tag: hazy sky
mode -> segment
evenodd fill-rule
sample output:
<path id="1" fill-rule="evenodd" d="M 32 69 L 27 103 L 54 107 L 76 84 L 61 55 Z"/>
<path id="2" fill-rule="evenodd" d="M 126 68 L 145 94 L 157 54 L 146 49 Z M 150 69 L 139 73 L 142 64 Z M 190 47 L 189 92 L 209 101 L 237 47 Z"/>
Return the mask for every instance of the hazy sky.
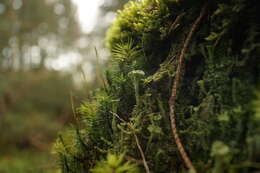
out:
<path id="1" fill-rule="evenodd" d="M 96 18 L 98 14 L 98 9 L 99 5 L 104 1 L 102 0 L 73 0 L 73 1 L 76 5 L 78 9 L 78 14 L 79 20 L 81 24 L 82 28 L 83 31 L 87 33 L 92 31 L 94 26 L 96 22 Z"/>

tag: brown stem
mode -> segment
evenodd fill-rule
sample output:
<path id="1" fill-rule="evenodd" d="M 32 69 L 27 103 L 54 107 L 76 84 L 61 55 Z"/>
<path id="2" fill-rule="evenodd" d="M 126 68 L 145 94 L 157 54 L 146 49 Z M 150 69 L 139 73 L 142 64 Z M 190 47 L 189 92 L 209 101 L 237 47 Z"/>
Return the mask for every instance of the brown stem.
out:
<path id="1" fill-rule="evenodd" d="M 207 4 L 206 4 L 201 11 L 200 15 L 199 16 L 195 21 L 192 26 L 192 27 L 185 41 L 178 60 L 178 64 L 174 81 L 173 80 L 173 85 L 171 93 L 171 96 L 169 100 L 170 116 L 172 132 L 175 140 L 175 142 L 182 158 L 184 163 L 187 168 L 192 170 L 196 172 L 196 170 L 193 165 L 182 143 L 178 133 L 176 122 L 176 117 L 175 108 L 177 93 L 177 89 L 179 85 L 179 83 L 181 79 L 181 74 L 183 66 L 184 61 L 184 57 L 190 43 L 192 37 L 197 27 L 202 20 L 205 14 L 206 14 Z"/>
<path id="2" fill-rule="evenodd" d="M 132 127 L 131 123 L 127 122 L 118 115 L 116 113 L 112 112 L 109 112 L 116 117 L 122 122 L 126 124 L 132 132 L 134 136 L 136 144 L 141 155 L 143 162 L 146 172 L 146 173 L 150 173 L 150 172 L 145 156 L 141 146 L 138 138 L 135 132 L 135 130 L 133 126 Z"/>

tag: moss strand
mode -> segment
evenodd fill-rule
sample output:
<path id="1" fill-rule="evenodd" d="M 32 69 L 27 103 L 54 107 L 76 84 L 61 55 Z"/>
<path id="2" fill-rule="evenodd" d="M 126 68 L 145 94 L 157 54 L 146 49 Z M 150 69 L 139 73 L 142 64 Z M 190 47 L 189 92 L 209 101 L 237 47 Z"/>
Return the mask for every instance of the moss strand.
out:
<path id="1" fill-rule="evenodd" d="M 115 113 L 111 112 L 109 112 L 117 118 L 122 122 L 126 124 L 129 127 L 132 132 L 135 139 L 136 144 L 141 155 L 143 162 L 146 172 L 146 173 L 150 173 L 150 170 L 145 157 L 143 150 L 141 146 L 138 138 L 135 132 L 135 130 L 133 126 L 129 123 L 127 122 Z"/>

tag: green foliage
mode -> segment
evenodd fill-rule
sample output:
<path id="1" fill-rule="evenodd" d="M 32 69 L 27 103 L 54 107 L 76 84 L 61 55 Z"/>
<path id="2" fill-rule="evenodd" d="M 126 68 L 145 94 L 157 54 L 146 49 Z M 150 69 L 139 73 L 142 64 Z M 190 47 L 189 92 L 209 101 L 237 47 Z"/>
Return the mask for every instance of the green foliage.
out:
<path id="1" fill-rule="evenodd" d="M 165 30 L 162 25 L 164 24 L 163 22 L 168 19 L 169 21 L 170 14 L 167 7 L 161 2 L 150 0 L 146 0 L 142 2 L 137 2 L 131 1 L 125 5 L 124 10 L 118 12 L 118 16 L 112 27 L 108 30 L 107 37 L 108 48 L 113 48 L 120 40 L 126 41 L 129 37 L 134 38 L 140 37 L 141 33 L 158 32 L 158 30 L 160 34 L 164 34 Z"/>
<path id="2" fill-rule="evenodd" d="M 61 157 L 65 160 L 61 166 L 67 165 L 69 172 L 81 172 L 73 169 L 73 164 L 81 164 L 85 172 L 90 172 L 94 169 L 103 171 L 111 168 L 110 159 L 125 152 L 125 158 L 129 158 L 137 163 L 141 172 L 145 172 L 139 147 L 136 141 L 136 135 L 151 171 L 157 173 L 169 172 L 174 173 L 189 172 L 185 168 L 171 133 L 168 103 L 172 87 L 172 79 L 175 75 L 177 60 L 186 37 L 203 6 L 204 1 L 196 1 L 146 0 L 144 1 L 132 1 L 125 5 L 124 9 L 118 12 L 117 18 L 107 33 L 107 44 L 112 53 L 111 58 L 111 65 L 106 73 L 107 85 L 95 92 L 92 100 L 82 105 L 76 128 L 80 132 L 77 137 L 71 137 L 69 141 L 78 141 L 89 150 L 74 145 L 69 151 L 69 157 L 64 150 Z M 259 28 L 259 21 L 257 17 L 257 1 L 235 0 L 227 1 L 213 1 L 209 3 L 208 14 L 199 25 L 189 46 L 189 50 L 186 54 L 181 84 L 178 90 L 176 109 L 176 116 L 177 125 L 182 142 L 198 172 L 210 172 L 215 173 L 226 172 L 230 173 L 239 172 L 247 173 L 259 171 L 259 123 L 258 116 L 259 98 L 255 98 L 255 90 L 259 89 L 260 56 L 258 40 L 259 34 L 255 28 Z M 109 153 L 115 153 L 115 156 L 108 156 L 107 161 L 101 160 Z M 80 161 L 70 161 L 78 157 Z M 66 141 L 61 147 L 66 148 Z M 128 128 L 130 124 L 133 129 Z"/>
<path id="3" fill-rule="evenodd" d="M 0 74 L 1 81 L 0 84 L 0 129 L 3 133 L 0 134 L 0 172 L 11 173 L 15 172 L 20 173 L 37 172 L 54 172 L 56 167 L 55 160 L 50 153 L 50 149 L 53 141 L 57 137 L 57 133 L 71 120 L 72 114 L 69 96 L 69 92 L 74 92 L 76 95 L 76 90 L 70 75 L 64 74 L 56 71 L 40 70 L 42 71 L 10 72 L 4 72 Z"/>
<path id="4" fill-rule="evenodd" d="M 105 173 L 103 172 L 110 173 L 137 173 L 139 172 L 137 167 L 136 165 L 129 162 L 129 161 L 124 163 L 123 159 L 124 157 L 124 155 L 122 154 L 118 156 L 110 154 L 108 154 L 106 160 L 103 160 L 98 163 L 97 164 L 92 170 L 93 173 Z"/>
<path id="5" fill-rule="evenodd" d="M 215 141 L 212 146 L 211 156 L 216 158 L 214 167 L 213 168 L 212 173 L 218 173 L 222 172 L 227 171 L 227 167 L 231 167 L 230 163 L 232 158 L 232 155 L 230 153 L 230 148 L 221 142 L 219 141 Z"/>
<path id="6" fill-rule="evenodd" d="M 121 44 L 119 43 L 115 45 L 112 51 L 113 55 L 114 58 L 118 61 L 127 61 L 131 60 L 130 61 L 134 59 L 135 58 L 137 58 L 140 54 L 140 49 L 139 51 L 137 47 L 134 47 L 133 42 L 134 41 L 130 40 L 125 44 Z"/>
<path id="7" fill-rule="evenodd" d="M 28 72 L 21 72 L 18 74 L 15 72 L 8 72 L 0 74 L 0 78 L 6 82 L 1 82 L 0 87 L 0 130 L 4 131 L 7 129 L 6 133 L 2 133 L 1 136 L 0 146 L 8 146 L 11 148 L 15 146 L 22 149 L 25 146 L 32 146 L 41 149 L 42 146 L 49 145 L 50 141 L 56 137 L 56 132 L 62 128 L 62 124 L 67 121 L 65 118 L 71 114 L 69 98 L 69 92 L 75 90 L 72 80 L 70 75 L 63 75 L 58 72 L 45 70 L 47 71 L 39 71 L 34 73 Z M 60 118 L 64 116 L 62 121 Z"/>
<path id="8" fill-rule="evenodd" d="M 163 53 L 158 50 L 168 48 L 171 46 L 164 39 L 167 35 L 169 31 L 170 25 L 169 21 L 172 16 L 169 12 L 169 10 L 165 4 L 163 3 L 155 1 L 145 0 L 146 1 L 139 2 L 131 1 L 125 5 L 124 10 L 119 10 L 117 18 L 107 33 L 106 38 L 107 47 L 113 52 L 118 46 L 128 42 L 129 38 L 134 46 L 141 51 L 136 59 L 131 59 L 126 56 L 129 62 L 137 61 L 137 63 L 142 69 L 151 70 L 161 62 L 160 58 L 167 56 L 164 51 Z M 136 49 L 132 49 L 133 52 Z M 116 56 L 113 58 L 117 58 Z"/>
<path id="9" fill-rule="evenodd" d="M 7 173 L 26 173 L 30 172 L 39 173 L 58 173 L 58 169 L 55 164 L 55 159 L 50 157 L 49 153 L 43 152 L 28 151 L 30 150 L 26 151 L 13 151 L 8 153 L 2 154 L 1 152 L 0 165 L 0 172 Z"/>

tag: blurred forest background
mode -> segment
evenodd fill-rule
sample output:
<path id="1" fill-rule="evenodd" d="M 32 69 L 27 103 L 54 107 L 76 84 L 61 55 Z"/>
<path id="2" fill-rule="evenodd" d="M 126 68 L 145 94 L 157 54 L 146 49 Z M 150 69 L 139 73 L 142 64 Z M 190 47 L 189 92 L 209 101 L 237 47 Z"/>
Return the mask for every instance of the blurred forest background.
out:
<path id="1" fill-rule="evenodd" d="M 69 0 L 0 0 L 0 132 L 0 173 L 56 172 L 55 163 L 55 159 L 51 154 L 51 149 L 53 141 L 57 136 L 59 130 L 68 126 L 73 120 L 72 106 L 80 103 L 89 96 L 92 89 L 100 85 L 100 76 L 106 64 L 106 60 L 109 56 L 104 46 L 104 38 L 105 32 L 115 15 L 115 11 L 123 5 L 126 1 L 122 0 L 112 0 L 100 1 L 99 6 L 99 14 L 94 29 L 90 32 L 83 32 L 77 16 L 77 8 L 73 1 Z"/>

